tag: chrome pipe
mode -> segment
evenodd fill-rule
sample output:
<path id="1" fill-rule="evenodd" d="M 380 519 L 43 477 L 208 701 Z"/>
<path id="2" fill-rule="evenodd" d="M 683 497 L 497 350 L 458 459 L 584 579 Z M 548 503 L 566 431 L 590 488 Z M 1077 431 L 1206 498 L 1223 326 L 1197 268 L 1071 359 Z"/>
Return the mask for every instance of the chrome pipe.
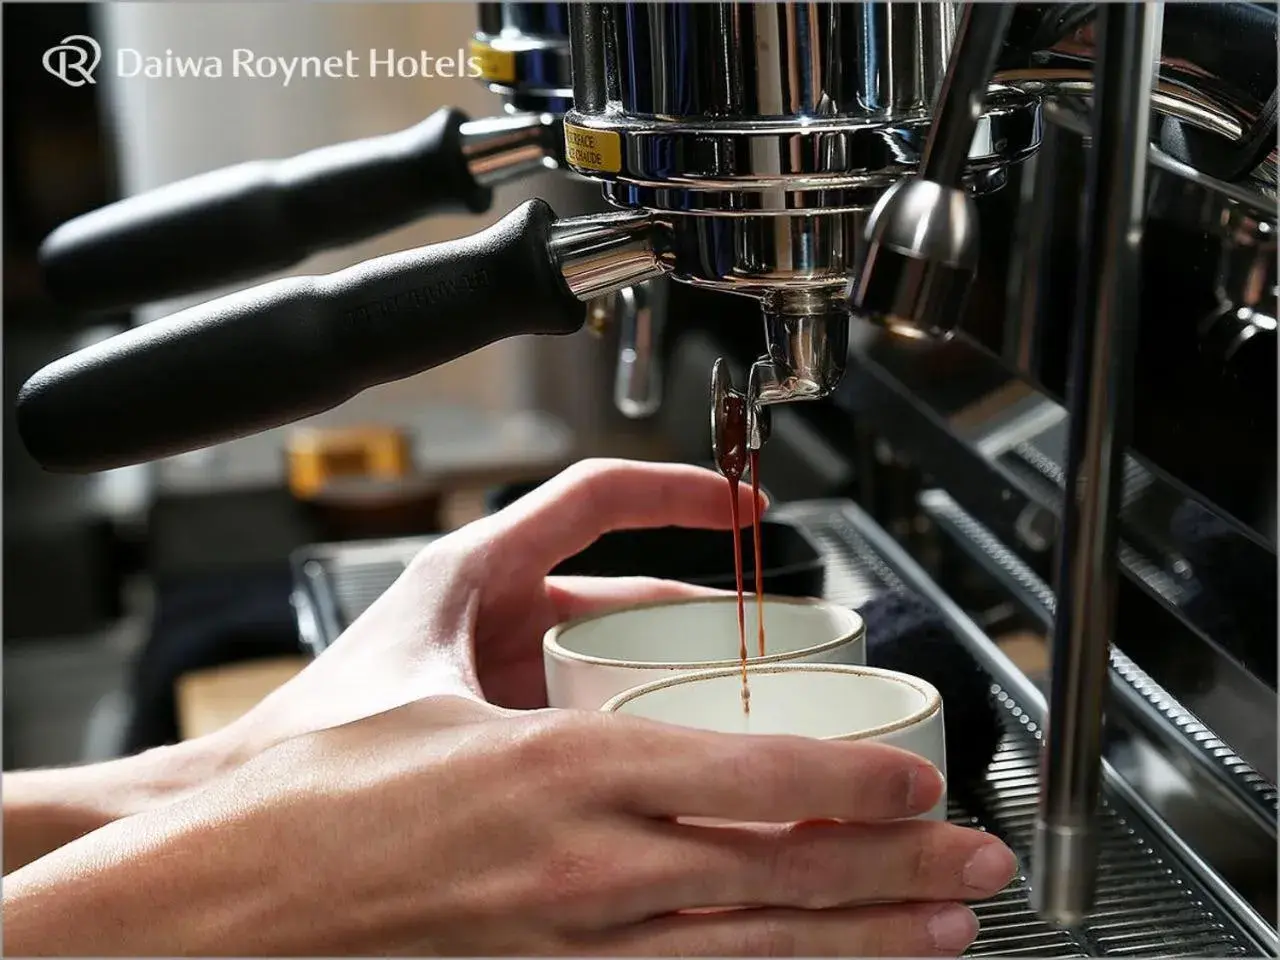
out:
<path id="1" fill-rule="evenodd" d="M 562 151 L 563 137 L 558 117 L 548 113 L 519 113 L 468 121 L 462 124 L 459 131 L 468 171 L 477 182 L 486 187 L 493 187 L 537 172 L 542 169 L 555 169 Z"/>
<path id="2" fill-rule="evenodd" d="M 1092 906 L 1097 866 L 1096 812 L 1101 779 L 1103 711 L 1117 587 L 1117 519 L 1127 432 L 1145 201 L 1149 118 L 1162 12 L 1157 3 L 1099 5 L 1100 52 L 1096 65 L 1081 271 L 1075 301 L 1074 337 L 1068 386 L 1069 430 L 1062 531 L 1058 549 L 1050 698 L 1042 761 L 1041 789 L 1032 860 L 1032 903 L 1043 918 L 1065 925 L 1079 924 Z"/>
<path id="3" fill-rule="evenodd" d="M 567 219 L 557 222 L 552 228 L 549 246 L 551 255 L 571 292 L 584 302 L 661 276 L 666 268 L 662 230 L 649 215 L 634 213 L 613 213 Z"/>

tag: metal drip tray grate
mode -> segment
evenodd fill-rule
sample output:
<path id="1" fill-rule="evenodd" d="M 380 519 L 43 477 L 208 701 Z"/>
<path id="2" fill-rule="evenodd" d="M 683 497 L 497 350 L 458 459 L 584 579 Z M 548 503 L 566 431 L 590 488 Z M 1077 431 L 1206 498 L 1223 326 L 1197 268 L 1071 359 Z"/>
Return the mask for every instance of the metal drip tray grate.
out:
<path id="1" fill-rule="evenodd" d="M 1095 911 L 1081 929 L 1066 930 L 1042 921 L 1030 908 L 1026 876 L 1020 876 L 998 896 L 975 906 L 982 930 L 967 956 L 1070 957 L 1201 957 L 1256 956 L 1266 952 L 1138 818 L 1125 815 L 1123 802 L 1107 796 L 1103 809 L 1103 837 Z M 310 645 L 320 651 L 396 579 L 424 540 L 390 542 L 375 548 L 316 547 L 295 557 L 300 621 L 311 620 Z M 1029 859 L 1037 803 L 1039 729 L 1013 697 L 993 683 L 1007 733 L 969 807 L 951 804 L 951 821 L 991 831 L 1009 843 L 1024 865 Z M 803 503 L 778 507 L 773 515 L 802 526 L 827 557 L 827 598 L 858 607 L 881 590 L 909 590 L 896 568 L 862 536 L 872 524 L 856 510 L 842 509 L 839 503 Z"/>

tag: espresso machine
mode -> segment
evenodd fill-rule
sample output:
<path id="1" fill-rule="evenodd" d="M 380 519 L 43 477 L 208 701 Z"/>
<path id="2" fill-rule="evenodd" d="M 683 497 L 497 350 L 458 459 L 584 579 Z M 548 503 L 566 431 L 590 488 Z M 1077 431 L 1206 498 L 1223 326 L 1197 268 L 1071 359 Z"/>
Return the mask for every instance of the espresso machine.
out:
<path id="1" fill-rule="evenodd" d="M 47 470 L 96 471 L 159 458 L 305 418 L 376 384 L 412 375 L 507 336 L 572 334 L 604 314 L 624 323 L 617 404 L 632 416 L 658 415 L 719 451 L 730 435 L 729 410 L 746 409 L 741 440 L 798 493 L 770 511 L 804 531 L 828 560 L 827 594 L 855 606 L 879 590 L 923 597 L 985 674 L 1005 732 L 979 787 L 952 805 L 952 819 L 1000 832 L 1021 856 L 1026 876 L 977 910 L 983 929 L 971 955 L 1280 956 L 1276 925 L 1276 9 L 1274 4 L 794 3 L 483 4 L 473 50 L 506 113 L 482 122 L 445 114 L 397 137 L 228 173 L 107 208 L 65 226 L 46 246 L 52 289 L 87 307 L 137 302 L 273 269 L 317 247 L 383 229 L 445 203 L 481 209 L 490 184 L 550 165 L 599 185 L 610 212 L 562 219 L 535 197 L 477 235 L 372 260 L 328 276 L 288 278 L 213 300 L 58 360 L 31 378 L 17 397 L 22 441 Z M 404 569 L 389 555 L 308 565 L 302 579 L 351 574 L 308 613 L 321 648 Z M 1006 625 L 1052 637 L 1044 678 L 1014 661 L 992 637 Z"/>

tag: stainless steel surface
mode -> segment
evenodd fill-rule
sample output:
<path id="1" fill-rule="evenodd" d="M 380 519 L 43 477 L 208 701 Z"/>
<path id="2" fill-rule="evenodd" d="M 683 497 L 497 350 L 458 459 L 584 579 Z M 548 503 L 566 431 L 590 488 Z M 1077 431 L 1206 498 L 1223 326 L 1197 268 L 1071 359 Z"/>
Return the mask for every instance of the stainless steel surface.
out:
<path id="1" fill-rule="evenodd" d="M 1116 646 L 1109 651 L 1112 670 L 1110 688 L 1112 704 L 1123 709 L 1131 708 L 1153 733 L 1164 734 L 1165 753 L 1176 755 L 1210 774 L 1238 800 L 1243 814 L 1270 833 L 1273 848 L 1277 832 L 1277 787 L 1239 755 L 1198 718 Z M 972 551 L 979 564 L 997 579 L 1007 584 L 1019 603 L 1047 630 L 1051 628 L 1057 604 L 1052 589 L 983 525 L 970 515 L 944 490 L 929 490 L 921 495 L 921 504 L 928 516 L 955 535 L 962 546 Z"/>
<path id="2" fill-rule="evenodd" d="M 1011 3 L 966 3 L 963 10 L 917 176 L 891 186 L 873 209 L 867 227 L 868 251 L 859 276 L 853 281 L 851 299 L 856 310 L 863 316 L 905 335 L 947 336 L 957 326 L 967 291 L 978 261 L 977 209 L 963 182 L 977 126 L 1013 10 Z"/>
<path id="3" fill-rule="evenodd" d="M 1197 127 L 1231 140 L 1239 139 L 1246 126 L 1237 107 L 1217 101 L 1213 96 L 1179 82 L 1160 81 L 1153 91 L 1152 106 L 1162 114 L 1189 122 Z M 1092 97 L 1094 86 L 1092 68 L 1088 61 L 1070 66 L 1032 66 L 997 71 L 994 77 L 995 82 L 1007 88 L 1038 96 L 1053 97 Z"/>
<path id="4" fill-rule="evenodd" d="M 1063 422 L 1067 411 L 1002 367 L 991 354 L 960 337 L 947 342 L 907 341 L 863 324 L 857 327 L 850 372 L 834 400 L 861 423 L 890 439 L 987 528 L 1005 549 L 1048 574 L 1047 550 L 1056 542 L 1065 489 Z M 1122 541 L 1120 551 L 1121 599 L 1144 632 L 1125 653 L 1180 704 L 1271 783 L 1275 781 L 1277 734 L 1275 677 L 1259 676 L 1246 655 L 1260 646 L 1274 646 L 1275 629 L 1263 622 L 1256 633 L 1226 629 L 1189 604 L 1207 570 L 1194 571 L 1190 580 L 1178 572 L 1177 550 L 1153 549 L 1171 514 L 1190 513 L 1219 528 L 1222 545 L 1245 566 L 1276 570 L 1274 547 L 1134 450 L 1126 458 Z M 1169 591 L 1151 573 L 1166 570 L 1186 588 L 1182 594 Z M 1222 601 L 1228 605 L 1246 604 L 1248 597 L 1226 591 Z"/>
<path id="5" fill-rule="evenodd" d="M 529 175 L 542 169 L 554 169 L 563 144 L 563 134 L 558 119 L 550 113 L 523 113 L 470 121 L 461 125 L 462 147 L 468 170 L 477 182 L 485 186 L 494 186 Z"/>
<path id="6" fill-rule="evenodd" d="M 614 310 L 619 329 L 619 344 L 618 361 L 615 377 L 615 404 L 621 413 L 635 420 L 651 416 L 662 403 L 661 337 L 666 320 L 668 300 L 667 280 L 658 278 L 637 286 L 624 288 L 614 295 Z"/>
<path id="7" fill-rule="evenodd" d="M 673 236 L 674 276 L 681 281 L 760 296 L 791 287 L 837 297 L 861 259 L 863 218 L 883 190 L 914 169 L 919 161 L 936 89 L 947 64 L 958 4 L 753 3 L 576 5 L 571 9 L 575 108 L 566 118 L 568 129 L 611 148 L 586 161 L 569 150 L 569 166 L 603 183 L 608 199 L 621 206 L 660 211 Z M 1032 98 L 1003 99 L 982 117 L 970 151 L 969 180 L 975 190 L 999 188 L 1005 166 L 1032 151 L 1038 138 L 1038 106 Z"/>
<path id="8" fill-rule="evenodd" d="M 1273 932 L 1242 911 L 1216 875 L 1180 852 L 1178 841 L 1148 809 L 1129 799 L 1123 784 L 1108 768 L 1104 776 L 1104 800 L 1100 813 L 1103 868 L 1094 912 L 1077 928 L 1069 929 L 1043 921 L 1030 909 L 1026 876 L 1020 876 L 1001 894 L 975 905 L 982 931 L 966 955 L 1064 957 L 1274 956 L 1280 947 Z M 937 607 L 958 639 L 990 672 L 1007 734 L 971 801 L 951 804 L 951 821 L 996 832 L 1026 861 L 1033 832 L 1038 785 L 1037 764 L 1045 700 L 996 646 L 865 513 L 847 501 L 816 501 L 775 507 L 773 515 L 801 526 L 827 556 L 827 598 L 856 608 L 883 590 L 912 590 Z M 400 575 L 411 558 L 428 540 L 424 538 L 364 546 L 344 545 L 310 548 L 295 558 L 297 604 L 309 623 L 331 624 L 314 634 L 317 653 L 329 644 Z"/>
<path id="9" fill-rule="evenodd" d="M 1280 950 L 1280 935 L 1222 877 L 1175 833 L 1105 760 L 1101 765 L 1102 802 L 1097 813 L 1103 853 L 1094 910 L 1075 929 L 1092 943 L 1087 952 L 1100 954 L 1200 956 L 1223 949 L 1242 949 L 1245 954 L 1275 956 Z M 890 586 L 905 586 L 935 606 L 956 637 L 991 675 L 1000 700 L 1036 741 L 1043 738 L 1047 707 L 1042 693 L 888 533 L 855 504 L 843 501 L 788 504 L 773 515 L 800 522 L 820 543 L 837 545 L 841 552 L 851 551 Z M 1195 899 L 1172 911 L 1173 916 L 1195 917 L 1190 938 L 1165 916 L 1149 914 L 1141 905 L 1145 896 L 1157 891 L 1132 881 L 1155 878 L 1145 870 L 1115 870 L 1111 861 L 1114 813 L 1130 820 L 1119 824 L 1121 834 L 1141 847 L 1163 849 L 1145 865 L 1161 876 L 1160 887 L 1169 882 L 1181 891 L 1199 887 L 1193 898 L 1202 896 L 1221 911 L 1216 921 L 1206 922 Z M 1137 906 L 1119 936 L 1092 935 L 1093 918 L 1102 913 L 1127 894 Z M 1014 844 L 1024 863 L 1036 817 L 1036 798 L 1043 790 L 1034 776 L 1027 784 L 1021 820 L 1021 844 Z M 1224 914 L 1243 938 L 1228 948 L 1220 938 Z M 1119 890 L 1107 889 L 1112 881 L 1119 881 Z M 828 592 L 832 592 L 832 573 L 828 571 Z"/>
<path id="10" fill-rule="evenodd" d="M 1136 333 L 1151 94 L 1163 11 L 1156 3 L 1124 3 L 1099 9 L 1100 52 L 1095 72 L 1093 140 L 1086 191 L 1080 284 L 1077 290 L 1068 400 L 1070 421 L 1063 518 L 1055 594 L 1062 598 L 1055 619 L 1047 734 L 1031 888 L 1038 913 L 1063 924 L 1077 924 L 1091 908 L 1097 871 L 1096 809 L 1101 772 L 1103 708 L 1115 614 L 1119 496 L 1128 425 L 1132 354 Z"/>
<path id="11" fill-rule="evenodd" d="M 699 118 L 660 119 L 574 113 L 569 120 L 583 130 L 615 132 L 625 146 L 616 170 L 579 169 L 585 175 L 603 182 L 606 195 L 619 205 L 729 215 L 867 209 L 882 189 L 917 170 L 929 130 L 928 114 L 887 119 L 808 116 L 792 120 Z M 1003 182 L 998 170 L 1035 150 L 1039 131 L 1037 100 L 1013 88 L 995 87 L 973 137 L 966 182 L 979 193 L 997 189 Z M 667 157 L 680 156 L 682 164 L 674 170 Z"/>
<path id="12" fill-rule="evenodd" d="M 963 9 L 935 108 L 933 121 L 918 173 L 920 179 L 950 188 L 959 188 L 967 164 L 976 127 L 982 115 L 987 92 L 1013 11 L 1013 4 L 997 3 L 986 4 L 966 3 Z"/>
<path id="13" fill-rule="evenodd" d="M 1264 4 L 1171 4 L 1166 7 L 1167 28 L 1162 38 L 1158 78 L 1153 95 L 1153 108 L 1160 114 L 1230 141 L 1242 141 L 1251 133 L 1275 87 L 1274 54 L 1276 31 L 1273 8 L 1269 18 Z M 997 74 L 997 81 L 1037 94 L 1088 96 L 1093 91 L 1090 65 L 1097 55 L 1097 36 L 1092 16 L 1083 16 L 1073 28 L 1065 31 L 1046 49 L 1037 53 L 1033 63 L 1013 65 Z M 1275 153 L 1274 149 L 1252 177 L 1275 185 Z M 1250 64 L 1249 55 L 1264 57 L 1272 63 Z M 1243 33 L 1255 34 L 1256 45 L 1242 40 Z"/>
<path id="14" fill-rule="evenodd" d="M 1111 651 L 1109 733 L 1120 727 L 1131 731 L 1118 750 L 1108 749 L 1113 762 L 1123 763 L 1123 776 L 1226 881 L 1274 924 L 1277 851 L 1277 789 L 1116 646 Z M 1048 632 L 1052 625 L 1056 601 L 1051 588 L 989 531 L 942 490 L 928 490 L 920 496 L 925 513 L 1008 592 L 1010 597 Z"/>
<path id="15" fill-rule="evenodd" d="M 550 244 L 550 252 L 568 287 L 579 299 L 588 300 L 661 276 L 664 271 L 665 252 L 661 230 L 645 214 L 611 213 L 560 220 L 553 228 Z"/>

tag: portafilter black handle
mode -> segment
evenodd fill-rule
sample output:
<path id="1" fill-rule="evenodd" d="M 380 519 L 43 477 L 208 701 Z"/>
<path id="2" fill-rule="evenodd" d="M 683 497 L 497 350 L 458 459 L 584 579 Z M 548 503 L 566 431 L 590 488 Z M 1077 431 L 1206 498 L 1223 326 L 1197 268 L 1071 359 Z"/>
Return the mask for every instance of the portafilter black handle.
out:
<path id="1" fill-rule="evenodd" d="M 468 165 L 461 128 L 468 118 L 456 109 L 443 108 L 415 126 L 396 133 L 321 148 L 287 159 L 249 162 L 197 176 L 116 202 L 63 224 L 46 238 L 39 252 L 47 290 L 59 302 L 81 310 L 121 309 L 262 276 L 297 264 L 313 253 L 368 238 L 435 212 L 485 212 L 491 204 L 492 190 L 476 181 Z"/>
<path id="2" fill-rule="evenodd" d="M 91 472 L 157 459 L 271 428 L 332 408 L 368 387 L 408 377 L 504 338 L 522 334 L 568 334 L 583 326 L 586 308 L 568 286 L 549 246 L 555 215 L 545 201 L 531 200 L 477 235 L 374 259 L 330 275 L 283 279 L 217 299 L 129 331 L 58 360 L 36 373 L 22 388 L 17 403 L 17 428 L 29 452 L 46 469 L 58 472 Z"/>

